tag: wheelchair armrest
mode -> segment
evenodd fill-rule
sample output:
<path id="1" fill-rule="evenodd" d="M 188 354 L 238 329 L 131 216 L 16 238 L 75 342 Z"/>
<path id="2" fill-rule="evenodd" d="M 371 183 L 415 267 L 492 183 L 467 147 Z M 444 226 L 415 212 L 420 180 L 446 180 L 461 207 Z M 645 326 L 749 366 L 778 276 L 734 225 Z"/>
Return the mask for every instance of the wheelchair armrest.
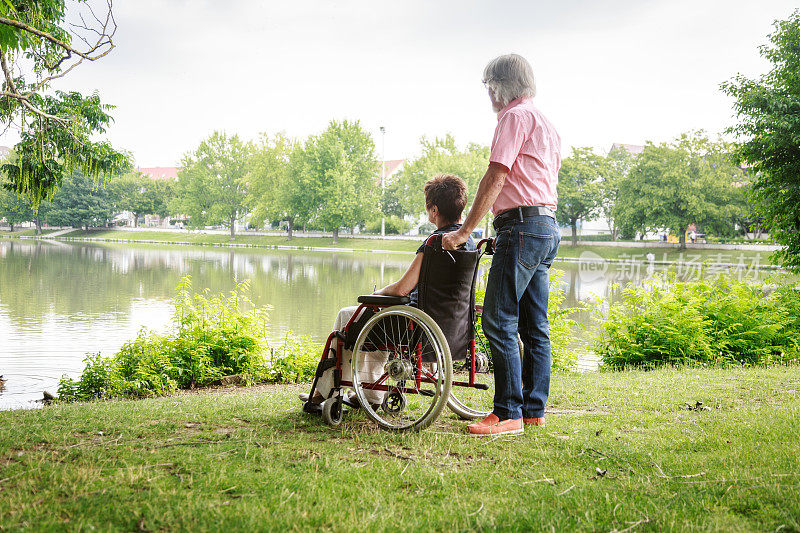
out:
<path id="1" fill-rule="evenodd" d="M 362 295 L 357 298 L 358 303 L 387 306 L 398 305 L 405 305 L 410 303 L 410 298 L 406 296 L 396 296 L 374 295 Z"/>

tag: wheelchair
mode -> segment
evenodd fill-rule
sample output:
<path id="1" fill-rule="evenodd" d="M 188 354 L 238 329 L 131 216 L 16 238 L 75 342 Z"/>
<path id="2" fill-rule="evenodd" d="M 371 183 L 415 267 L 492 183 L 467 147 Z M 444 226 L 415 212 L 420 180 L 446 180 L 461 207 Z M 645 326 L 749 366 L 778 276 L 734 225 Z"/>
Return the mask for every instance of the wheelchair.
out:
<path id="1" fill-rule="evenodd" d="M 425 243 L 418 287 L 418 302 L 412 306 L 408 297 L 365 295 L 358 297 L 359 306 L 346 325 L 328 336 L 311 388 L 303 406 L 305 412 L 319 412 L 319 405 L 312 403 L 320 377 L 328 371 L 332 371 L 333 385 L 320 407 L 323 420 L 334 427 L 340 423 L 347 408 L 362 409 L 367 417 L 385 429 L 399 431 L 417 431 L 426 428 L 438 418 L 446 406 L 463 419 L 472 420 L 486 417 L 493 409 L 494 375 L 483 345 L 483 352 L 476 350 L 476 319 L 480 316 L 481 306 L 475 306 L 475 288 L 480 257 L 493 254 L 493 239 L 480 240 L 475 251 L 458 250 L 450 251 L 441 248 L 441 235 L 432 235 Z M 351 353 L 350 373 L 343 372 L 345 350 Z M 349 387 L 355 395 L 345 393 Z"/>

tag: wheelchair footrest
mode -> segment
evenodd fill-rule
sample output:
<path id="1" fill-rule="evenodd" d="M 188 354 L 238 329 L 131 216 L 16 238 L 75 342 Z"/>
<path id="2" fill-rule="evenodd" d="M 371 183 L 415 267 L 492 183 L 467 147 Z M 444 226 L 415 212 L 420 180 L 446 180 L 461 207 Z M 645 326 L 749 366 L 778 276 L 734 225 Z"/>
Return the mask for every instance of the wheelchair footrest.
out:
<path id="1" fill-rule="evenodd" d="M 302 411 L 306 413 L 313 414 L 320 414 L 322 411 L 322 405 L 314 403 L 308 401 L 303 404 Z"/>
<path id="2" fill-rule="evenodd" d="M 349 407 L 353 409 L 357 409 L 361 407 L 358 401 L 355 397 L 351 398 L 345 395 L 342 402 Z"/>

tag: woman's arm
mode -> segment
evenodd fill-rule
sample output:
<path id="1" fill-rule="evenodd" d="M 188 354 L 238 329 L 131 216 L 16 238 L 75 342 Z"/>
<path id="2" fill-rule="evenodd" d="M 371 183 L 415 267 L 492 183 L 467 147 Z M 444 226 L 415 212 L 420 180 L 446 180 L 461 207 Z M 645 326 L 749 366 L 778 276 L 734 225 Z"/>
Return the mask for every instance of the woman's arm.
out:
<path id="1" fill-rule="evenodd" d="M 378 295 L 401 296 L 407 296 L 414 288 L 418 283 L 420 272 L 423 253 L 419 252 L 416 256 L 402 277 L 397 281 L 377 290 L 374 294 Z"/>

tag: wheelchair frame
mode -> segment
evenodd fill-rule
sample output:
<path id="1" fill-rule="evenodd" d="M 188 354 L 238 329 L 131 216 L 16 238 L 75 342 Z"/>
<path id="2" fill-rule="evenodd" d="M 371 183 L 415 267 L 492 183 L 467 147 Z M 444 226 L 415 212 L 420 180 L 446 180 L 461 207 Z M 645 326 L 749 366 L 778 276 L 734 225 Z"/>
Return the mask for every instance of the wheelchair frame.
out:
<path id="1" fill-rule="evenodd" d="M 358 387 L 352 379 L 347 379 L 342 375 L 343 357 L 348 331 L 360 318 L 365 310 L 369 310 L 376 314 L 395 306 L 408 307 L 408 297 L 385 297 L 396 299 L 383 303 L 365 302 L 361 303 L 343 328 L 331 332 L 326 341 L 312 386 L 312 396 L 316 388 L 318 380 L 326 371 L 333 369 L 333 385 L 322 407 L 323 420 L 330 425 L 338 425 L 342 418 L 345 404 L 355 409 L 361 406 L 343 397 L 342 387 Z M 420 394 L 419 388 L 422 383 L 437 383 L 435 376 L 423 368 L 422 347 L 419 341 L 415 347 L 416 365 L 414 372 L 415 387 L 391 387 L 385 384 L 390 375 L 385 370 L 375 382 L 359 384 L 363 389 L 388 392 L 395 391 L 410 394 Z M 451 387 L 463 387 L 484 390 L 489 390 L 489 384 L 476 382 L 476 354 L 475 337 L 468 342 L 467 362 L 468 381 L 452 381 L 452 358 L 448 347 L 445 352 L 450 361 L 448 365 L 450 375 L 444 378 L 451 382 Z M 493 251 L 493 239 L 481 239 L 475 248 L 479 254 L 478 265 L 483 255 L 491 255 Z M 465 412 L 453 406 L 449 385 L 447 403 L 460 417 L 473 419 L 484 416 L 489 412 Z M 475 317 L 480 316 L 483 305 L 474 305 Z M 390 351 L 392 347 L 375 345 L 375 350 Z M 429 315 L 420 309 L 414 308 L 420 313 L 435 323 Z M 328 357 L 335 343 L 336 357 Z M 427 246 L 439 235 L 432 235 L 426 242 Z M 310 398 L 304 404 L 304 411 L 309 406 Z M 362 296 L 358 300 L 370 298 Z M 471 327 L 475 328 L 474 320 Z M 486 249 L 481 251 L 485 244 Z"/>

